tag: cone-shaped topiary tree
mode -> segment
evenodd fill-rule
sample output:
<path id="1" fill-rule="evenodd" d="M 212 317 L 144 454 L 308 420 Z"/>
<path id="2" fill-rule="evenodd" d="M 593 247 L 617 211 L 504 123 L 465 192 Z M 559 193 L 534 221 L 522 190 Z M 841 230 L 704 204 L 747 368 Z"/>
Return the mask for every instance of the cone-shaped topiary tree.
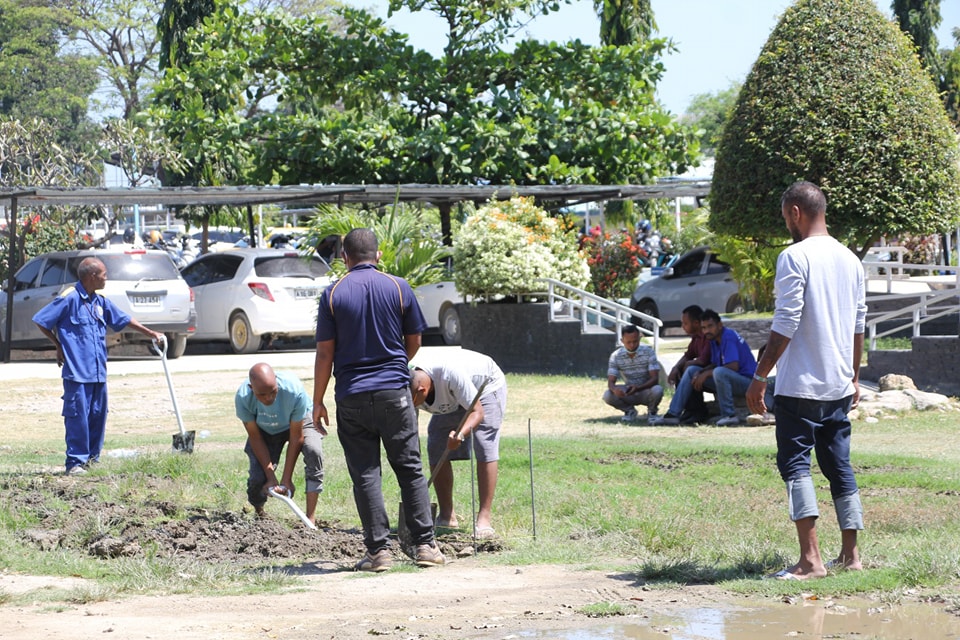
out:
<path id="1" fill-rule="evenodd" d="M 895 25 L 884 18 L 872 0 L 800 0 L 784 13 L 750 72 L 718 148 L 711 197 L 711 228 L 725 234 L 764 240 L 787 235 L 780 213 L 780 195 L 794 180 L 805 179 L 820 184 L 828 197 L 828 221 L 832 233 L 861 255 L 881 236 L 908 233 L 930 233 L 947 230 L 960 217 L 960 170 L 957 141 L 930 77 L 921 67 L 911 44 Z"/>

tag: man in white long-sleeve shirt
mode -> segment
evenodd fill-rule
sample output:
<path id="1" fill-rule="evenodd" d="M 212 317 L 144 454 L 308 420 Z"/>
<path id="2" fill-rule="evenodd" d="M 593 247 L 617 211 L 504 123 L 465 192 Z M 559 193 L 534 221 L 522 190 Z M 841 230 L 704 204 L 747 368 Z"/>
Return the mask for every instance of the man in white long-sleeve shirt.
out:
<path id="1" fill-rule="evenodd" d="M 820 188 L 809 182 L 796 182 L 784 192 L 781 202 L 782 214 L 794 242 L 778 257 L 775 283 L 776 309 L 767 347 L 758 365 L 746 397 L 751 412 L 762 413 L 766 408 L 763 400 L 767 375 L 777 364 L 776 407 L 777 467 L 787 487 L 789 511 L 797 529 L 801 555 L 798 563 L 771 576 L 786 580 L 800 580 L 825 576 L 829 567 L 859 570 L 861 566 L 857 544 L 858 531 L 863 529 L 863 515 L 859 492 L 849 457 L 851 428 L 847 413 L 859 402 L 859 374 L 866 311 L 864 275 L 861 262 L 853 253 L 829 235 L 825 218 L 826 200 Z M 815 526 L 819 513 L 811 471 L 811 450 L 815 450 L 820 468 L 829 481 L 841 533 L 841 550 L 837 558 L 826 563 L 821 558 Z"/>

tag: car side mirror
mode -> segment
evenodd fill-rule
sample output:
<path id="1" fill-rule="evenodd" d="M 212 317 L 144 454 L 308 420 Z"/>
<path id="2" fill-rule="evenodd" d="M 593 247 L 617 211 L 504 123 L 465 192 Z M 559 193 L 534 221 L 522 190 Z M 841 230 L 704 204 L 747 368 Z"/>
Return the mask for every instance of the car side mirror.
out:
<path id="1" fill-rule="evenodd" d="M 673 267 L 668 267 L 664 269 L 664 270 L 661 277 L 668 279 L 674 276 L 674 271 Z"/>

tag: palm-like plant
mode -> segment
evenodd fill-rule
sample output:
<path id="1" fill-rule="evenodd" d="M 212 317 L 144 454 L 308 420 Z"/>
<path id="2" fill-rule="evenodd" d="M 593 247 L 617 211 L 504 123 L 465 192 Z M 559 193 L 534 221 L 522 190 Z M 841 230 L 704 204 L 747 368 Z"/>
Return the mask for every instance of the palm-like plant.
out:
<path id="1" fill-rule="evenodd" d="M 314 246 L 331 235 L 342 237 L 355 228 L 365 227 L 372 229 L 377 237 L 381 254 L 379 264 L 382 271 L 404 278 L 413 287 L 434 283 L 448 278 L 443 264 L 450 255 L 450 249 L 429 233 L 429 227 L 416 212 L 395 204 L 391 211 L 380 217 L 374 212 L 323 205 L 319 206 L 308 236 L 309 245 Z M 347 268 L 338 256 L 331 265 L 335 273 L 342 274 Z"/>

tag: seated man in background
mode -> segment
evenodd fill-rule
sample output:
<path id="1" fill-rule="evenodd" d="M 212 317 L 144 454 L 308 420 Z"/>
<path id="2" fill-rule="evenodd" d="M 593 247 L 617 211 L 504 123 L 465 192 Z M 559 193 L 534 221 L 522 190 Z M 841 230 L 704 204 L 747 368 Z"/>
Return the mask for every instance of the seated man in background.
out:
<path id="1" fill-rule="evenodd" d="M 640 344 L 640 329 L 634 325 L 628 325 L 622 329 L 621 346 L 610 355 L 608 366 L 608 388 L 603 395 L 603 402 L 625 413 L 621 420 L 625 422 L 632 422 L 637 420 L 639 416 L 635 406 L 641 404 L 646 405 L 649 419 L 653 420 L 657 415 L 660 402 L 663 396 L 663 387 L 659 385 L 660 365 L 653 349 L 649 346 Z M 617 384 L 621 378 L 625 384 Z"/>
<path id="2" fill-rule="evenodd" d="M 708 416 L 702 393 L 694 390 L 692 386 L 692 378 L 710 363 L 711 353 L 710 341 L 703 335 L 701 327 L 701 318 L 703 311 L 698 305 L 691 305 L 683 310 L 681 318 L 682 328 L 691 339 L 687 349 L 669 373 L 668 380 L 676 389 L 667 413 L 650 422 L 655 425 L 695 424 L 701 422 L 705 422 Z"/>
<path id="3" fill-rule="evenodd" d="M 703 334 L 711 341 L 711 363 L 696 375 L 692 381 L 693 388 L 698 391 L 710 391 L 715 395 L 720 408 L 720 418 L 715 422 L 719 426 L 733 426 L 741 423 L 735 407 L 734 397 L 744 397 L 749 386 L 756 368 L 756 361 L 748 344 L 735 330 L 724 327 L 718 313 L 708 309 L 703 312 L 701 320 Z"/>

